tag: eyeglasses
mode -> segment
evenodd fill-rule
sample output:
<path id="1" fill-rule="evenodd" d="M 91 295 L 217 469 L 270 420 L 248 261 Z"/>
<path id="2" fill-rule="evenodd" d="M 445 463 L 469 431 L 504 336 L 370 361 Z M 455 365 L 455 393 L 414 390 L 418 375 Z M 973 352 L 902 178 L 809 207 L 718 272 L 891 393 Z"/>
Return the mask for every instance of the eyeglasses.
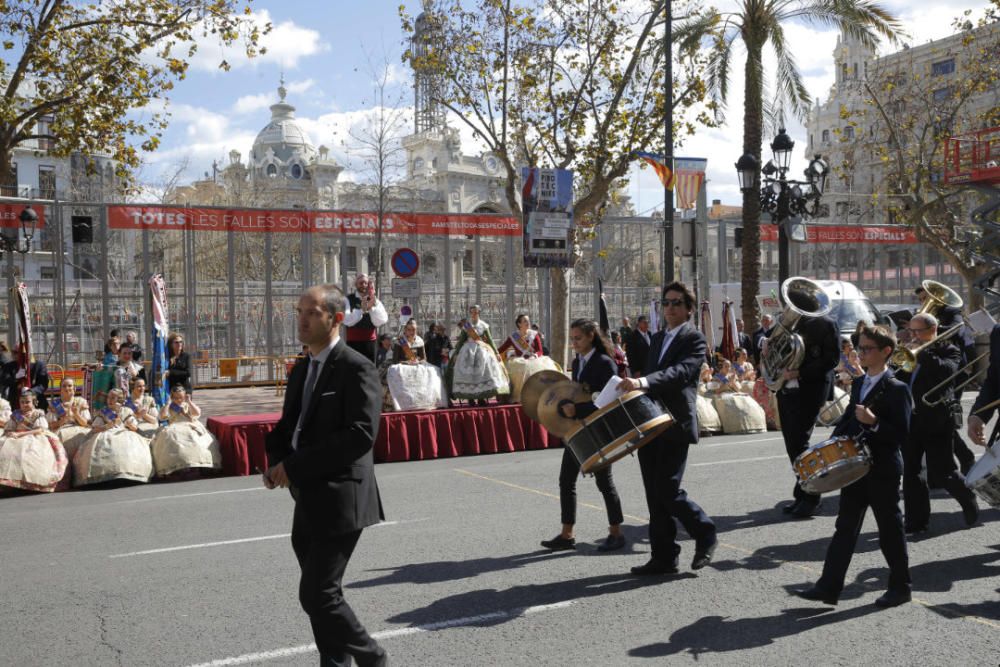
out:
<path id="1" fill-rule="evenodd" d="M 673 299 L 665 298 L 661 300 L 661 305 L 665 307 L 670 306 L 676 307 L 680 307 L 685 304 L 685 299 Z"/>
<path id="2" fill-rule="evenodd" d="M 932 327 L 920 327 L 922 328 L 907 327 L 907 330 L 911 332 L 917 333 L 923 331 L 929 330 Z"/>
<path id="3" fill-rule="evenodd" d="M 876 346 L 870 346 L 860 345 L 855 349 L 861 352 L 865 353 L 873 351 L 880 349 Z"/>

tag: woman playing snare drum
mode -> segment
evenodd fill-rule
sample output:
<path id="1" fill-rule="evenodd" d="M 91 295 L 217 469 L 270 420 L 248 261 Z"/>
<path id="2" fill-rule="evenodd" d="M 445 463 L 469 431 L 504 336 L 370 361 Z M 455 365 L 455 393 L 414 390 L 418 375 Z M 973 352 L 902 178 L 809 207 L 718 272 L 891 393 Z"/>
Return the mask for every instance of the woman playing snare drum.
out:
<path id="1" fill-rule="evenodd" d="M 586 386 L 588 392 L 599 392 L 617 372 L 617 366 L 609 353 L 611 349 L 610 345 L 600 332 L 597 323 L 591 320 L 579 319 L 571 323 L 570 340 L 576 355 L 571 368 L 573 380 Z M 559 478 L 562 530 L 555 538 L 540 542 L 543 547 L 553 550 L 575 549 L 574 526 L 576 518 L 576 481 L 580 471 L 580 463 L 570 449 L 565 448 Z M 623 517 L 619 495 L 614 485 L 610 467 L 606 467 L 594 474 L 597 486 L 604 498 L 609 522 L 609 536 L 597 547 L 601 551 L 610 551 L 624 547 L 625 539 L 621 531 Z M 573 403 L 569 401 L 559 407 L 563 416 L 582 420 L 597 409 L 593 402 Z"/>

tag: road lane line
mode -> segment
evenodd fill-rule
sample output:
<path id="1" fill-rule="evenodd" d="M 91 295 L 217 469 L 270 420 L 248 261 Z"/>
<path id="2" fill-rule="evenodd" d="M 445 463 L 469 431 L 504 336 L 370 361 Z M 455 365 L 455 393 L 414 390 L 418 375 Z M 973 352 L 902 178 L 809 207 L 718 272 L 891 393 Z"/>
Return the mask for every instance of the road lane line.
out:
<path id="1" fill-rule="evenodd" d="M 519 617 L 566 608 L 576 604 L 575 599 L 556 603 L 484 613 L 479 615 L 445 620 L 421 625 L 372 633 L 372 637 L 377 640 L 382 640 L 430 632 L 491 621 L 507 620 Z M 219 659 L 209 662 L 195 664 L 189 667 L 224 667 L 269 661 L 315 652 L 317 648 L 315 643 Z"/>
<path id="2" fill-rule="evenodd" d="M 118 501 L 110 504 L 130 504 L 172 499 L 214 495 L 258 491 L 267 491 L 266 487 L 261 486 L 251 488 L 226 490 L 207 492 L 196 492 L 184 494 L 169 495 Z"/>
<path id="3" fill-rule="evenodd" d="M 714 461 L 688 464 L 687 468 L 718 465 L 740 463 L 762 461 L 779 459 L 783 459 L 787 460 L 787 455 L 773 455 L 775 456 L 755 457 L 718 461 Z"/>
<path id="4" fill-rule="evenodd" d="M 1000 623 L 976 615 L 968 614 L 945 605 L 914 597 L 912 601 L 916 604 L 955 619 L 966 619 L 993 628 L 1000 629 Z M 762 558 L 769 561 L 794 568 L 817 576 L 822 574 L 821 570 L 810 566 L 780 559 L 720 540 L 718 546 L 752 557 Z M 545 497 L 558 499 L 558 496 L 547 492 L 489 477 L 461 469 L 453 469 L 457 472 L 476 478 Z M 578 504 L 587 508 L 603 512 L 606 508 L 587 503 L 579 502 Z M 625 514 L 623 517 L 644 523 L 648 523 L 648 517 L 641 517 Z M 879 591 L 881 588 L 860 580 L 858 584 L 872 591 Z M 731 463 L 736 461 L 697 464 L 693 465 L 710 465 L 714 463 Z M 763 458 L 788 458 L 783 456 Z M 748 460 L 763 460 L 761 459 L 744 459 Z"/>
<path id="5" fill-rule="evenodd" d="M 187 545 L 146 550 L 109 555 L 108 558 L 114 559 L 173 552 L 238 544 L 286 538 L 290 537 L 290 533 L 254 537 Z M 428 518 L 380 522 L 368 528 L 373 528 L 406 524 L 429 520 Z"/>
<path id="6" fill-rule="evenodd" d="M 750 439 L 736 441 L 716 443 L 704 444 L 704 439 L 697 444 L 691 445 L 693 450 L 730 446 L 735 446 L 761 443 L 783 441 L 784 437 L 766 437 L 768 438 Z"/>

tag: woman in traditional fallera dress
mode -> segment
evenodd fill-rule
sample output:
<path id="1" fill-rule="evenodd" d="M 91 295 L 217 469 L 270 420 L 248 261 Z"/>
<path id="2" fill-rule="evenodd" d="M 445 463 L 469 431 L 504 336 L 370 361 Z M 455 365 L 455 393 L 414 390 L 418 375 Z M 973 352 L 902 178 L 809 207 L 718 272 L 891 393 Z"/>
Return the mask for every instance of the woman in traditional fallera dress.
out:
<path id="1" fill-rule="evenodd" d="M 408 320 L 403 329 L 403 333 L 394 343 L 391 363 L 386 373 L 386 382 L 393 400 L 393 407 L 397 410 L 408 410 L 431 409 L 447 405 L 447 398 L 440 369 L 427 361 L 424 341 L 417 333 L 416 321 Z"/>
<path id="2" fill-rule="evenodd" d="M 504 342 L 498 350 L 505 363 L 505 368 L 509 378 L 512 400 L 516 402 L 520 401 L 520 391 L 526 381 L 531 375 L 544 370 L 560 370 L 557 364 L 549 357 L 544 355 L 541 336 L 538 332 L 532 329 L 530 319 L 527 314 L 522 313 L 517 316 L 515 321 L 517 328 Z"/>
<path id="3" fill-rule="evenodd" d="M 168 425 L 160 429 L 154 437 L 150 445 L 157 476 L 165 476 L 185 469 L 221 469 L 221 450 L 217 440 L 198 419 L 201 414 L 200 408 L 195 404 L 182 385 L 171 387 L 170 400 L 160 411 L 160 419 L 168 421 Z"/>
<path id="4" fill-rule="evenodd" d="M 50 401 L 47 416 L 49 427 L 57 436 L 63 444 L 68 458 L 71 462 L 77 450 L 87 439 L 90 435 L 91 410 L 85 398 L 75 395 L 75 384 L 72 378 L 65 377 L 60 386 L 60 396 Z"/>
<path id="5" fill-rule="evenodd" d="M 68 463 L 65 449 L 55 434 L 48 430 L 48 423 L 42 410 L 38 409 L 35 394 L 29 389 L 23 389 L 19 398 L 19 409 L 11 414 L 7 402 L 0 406 L 0 412 L 5 412 L 9 417 L 4 426 L 4 434 L 0 442 L 0 485 L 25 490 L 44 492 L 53 492 L 64 477 Z"/>
<path id="6" fill-rule="evenodd" d="M 138 423 L 132 410 L 124 405 L 125 397 L 121 390 L 113 389 L 107 393 L 107 405 L 96 412 L 92 421 L 91 435 L 77 451 L 73 459 L 74 485 L 81 486 L 116 480 L 148 482 L 152 474 L 152 459 L 148 441 L 137 434 Z"/>
<path id="7" fill-rule="evenodd" d="M 146 393 L 146 382 L 144 378 L 137 377 L 130 380 L 130 395 L 124 404 L 134 412 L 138 425 L 138 433 L 143 437 L 148 439 L 153 437 L 159 429 L 159 411 L 153 398 Z"/>
<path id="8" fill-rule="evenodd" d="M 477 400 L 484 406 L 487 399 L 500 395 L 507 395 L 510 391 L 509 384 L 505 369 L 501 364 L 498 352 L 490 334 L 489 324 L 479 318 L 480 310 L 478 304 L 469 308 L 469 318 L 462 323 L 460 335 L 446 372 L 446 381 L 451 398 Z"/>

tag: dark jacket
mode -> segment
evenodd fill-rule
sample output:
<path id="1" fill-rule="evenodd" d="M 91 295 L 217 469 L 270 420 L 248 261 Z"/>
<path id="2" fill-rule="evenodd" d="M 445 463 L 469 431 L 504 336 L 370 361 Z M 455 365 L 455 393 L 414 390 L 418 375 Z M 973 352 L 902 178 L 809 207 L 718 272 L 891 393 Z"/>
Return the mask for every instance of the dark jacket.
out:
<path id="1" fill-rule="evenodd" d="M 986 376 L 981 385 L 980 391 L 973 405 L 971 414 L 1000 398 L 1000 323 L 993 327 L 990 336 L 990 361 Z M 994 406 L 978 414 L 984 423 L 988 423 L 992 418 L 998 407 Z"/>
<path id="2" fill-rule="evenodd" d="M 175 360 L 169 362 L 167 377 L 168 388 L 172 387 L 178 384 L 183 385 L 189 394 L 192 390 L 191 374 L 192 375 L 190 356 L 187 352 L 181 352 Z"/>
<path id="3" fill-rule="evenodd" d="M 629 366 L 632 370 L 634 375 L 638 376 L 642 374 L 645 369 L 650 346 L 646 341 L 639 330 L 635 328 L 632 332 L 626 342 L 626 352 L 629 362 Z M 647 332 L 651 340 L 654 334 Z"/>
<path id="4" fill-rule="evenodd" d="M 855 408 L 858 404 L 864 376 L 857 378 L 852 382 L 850 402 L 843 416 L 834 427 L 833 436 L 862 437 L 872 456 L 872 474 L 887 476 L 902 475 L 903 467 L 900 450 L 909 433 L 912 405 L 912 401 L 908 387 L 894 376 L 891 370 L 887 370 L 879 382 L 869 390 L 864 403 L 878 417 L 874 427 L 861 424 L 855 417 Z"/>
<path id="5" fill-rule="evenodd" d="M 751 353 L 754 357 L 755 363 L 759 363 L 761 352 L 762 343 L 770 334 L 773 329 L 773 324 L 772 328 L 766 330 L 762 327 L 761 327 L 755 331 L 752 337 L 753 349 Z"/>
<path id="6" fill-rule="evenodd" d="M 297 362 L 289 378 L 281 417 L 273 431 L 265 437 L 269 466 L 282 462 L 293 487 L 292 492 L 310 527 L 314 532 L 338 535 L 353 532 L 379 522 L 383 515 L 374 469 L 373 446 L 378 433 L 382 390 L 376 369 L 370 360 L 347 346 L 343 336 L 336 344 L 319 372 L 303 422 L 296 449 L 292 449 L 292 439 L 301 411 L 301 402 L 309 361 L 306 357 Z"/>
<path id="7" fill-rule="evenodd" d="M 37 359 L 29 365 L 31 384 L 31 390 L 36 396 L 38 408 L 44 410 L 48 409 L 48 400 L 46 394 L 50 381 L 45 362 Z M 18 409 L 19 401 L 19 387 L 20 380 L 16 378 L 18 368 L 17 361 L 10 361 L 5 364 L 0 376 L 4 384 L 3 390 L 5 396 L 13 409 Z"/>
<path id="8" fill-rule="evenodd" d="M 961 353 L 958 347 L 946 340 L 934 344 L 921 351 L 917 356 L 916 376 L 900 371 L 898 378 L 910 387 L 914 403 L 914 418 L 919 420 L 922 425 L 944 428 L 953 426 L 948 403 L 946 402 L 929 409 L 922 401 L 923 396 L 931 389 L 956 372 L 961 362 Z M 935 397 L 940 396 L 940 392 L 936 392 Z"/>
<path id="9" fill-rule="evenodd" d="M 826 400 L 833 400 L 834 370 L 840 361 L 840 338 L 836 323 L 829 317 L 801 317 L 795 332 L 802 337 L 805 348 L 804 358 L 799 368 L 799 378 L 800 390 L 804 392 L 815 392 Z"/>
<path id="10" fill-rule="evenodd" d="M 590 359 L 584 367 L 582 373 L 579 372 L 580 357 L 575 357 L 572 363 L 572 376 L 573 380 L 585 386 L 587 391 L 593 393 L 600 392 L 611 378 L 617 374 L 617 365 L 612 358 L 595 350 Z M 577 419 L 583 419 L 597 410 L 596 406 L 590 401 L 575 404 Z"/>
<path id="11" fill-rule="evenodd" d="M 647 360 L 645 377 L 649 385 L 649 394 L 660 401 L 673 417 L 677 423 L 665 431 L 664 436 L 668 441 L 692 444 L 698 442 L 698 428 L 696 404 L 697 386 L 701 365 L 705 359 L 707 343 L 704 336 L 687 321 L 676 332 L 661 362 L 657 362 L 661 350 L 665 332 L 661 330 L 654 335 Z"/>
<path id="12" fill-rule="evenodd" d="M 435 333 L 425 337 L 425 348 L 428 362 L 437 366 L 446 365 L 448 360 L 446 351 L 452 350 L 452 344 L 449 338 L 444 335 Z"/>

